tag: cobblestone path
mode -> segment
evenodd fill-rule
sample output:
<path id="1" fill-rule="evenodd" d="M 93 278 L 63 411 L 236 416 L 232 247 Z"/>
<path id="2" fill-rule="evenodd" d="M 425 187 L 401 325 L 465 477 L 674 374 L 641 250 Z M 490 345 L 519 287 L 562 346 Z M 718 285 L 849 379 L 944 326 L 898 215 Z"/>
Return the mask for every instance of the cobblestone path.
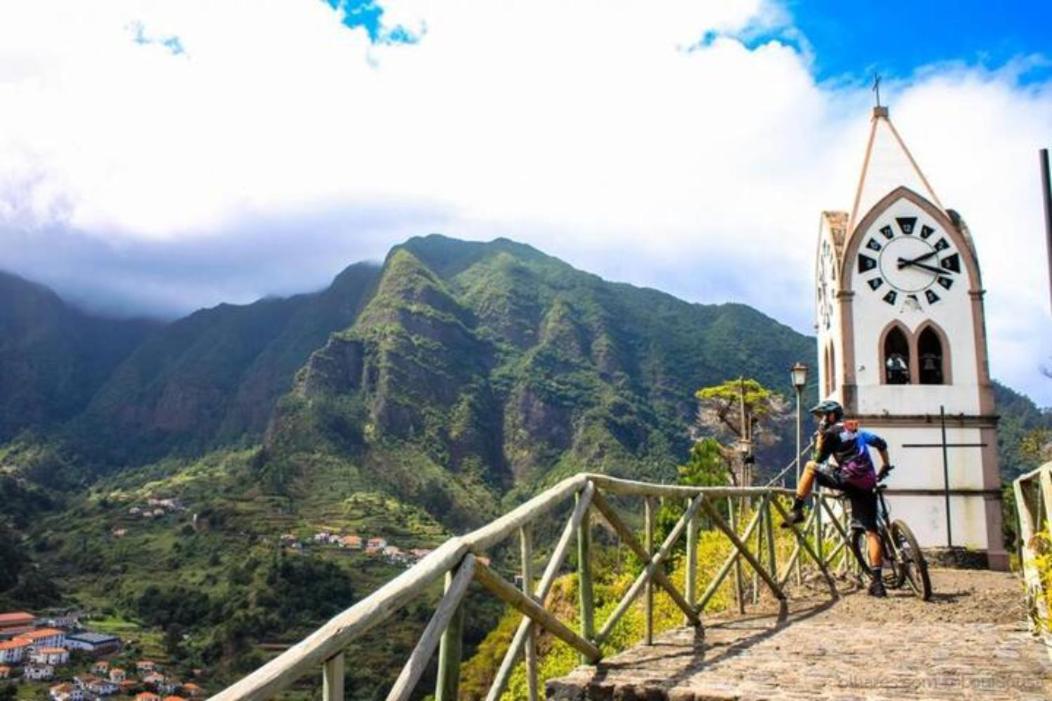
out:
<path id="1" fill-rule="evenodd" d="M 791 601 L 788 618 L 781 626 L 771 611 L 733 618 L 707 618 L 703 637 L 691 628 L 678 629 L 656 638 L 654 646 L 634 648 L 592 667 L 583 667 L 546 685 L 548 698 L 566 701 L 593 699 L 600 701 L 758 701 L 762 699 L 887 701 L 905 699 L 1052 700 L 1052 661 L 1044 646 L 1028 635 L 1022 609 L 1022 590 L 1018 579 L 1008 574 L 980 571 L 933 570 L 934 596 L 927 604 L 904 592 L 895 592 L 879 601 L 853 590 L 834 603 L 814 593 Z"/>

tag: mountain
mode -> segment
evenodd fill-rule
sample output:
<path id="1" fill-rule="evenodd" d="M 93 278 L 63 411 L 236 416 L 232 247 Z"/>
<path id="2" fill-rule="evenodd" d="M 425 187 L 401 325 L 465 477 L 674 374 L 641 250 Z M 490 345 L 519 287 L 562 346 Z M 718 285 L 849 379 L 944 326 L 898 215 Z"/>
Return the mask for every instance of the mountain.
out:
<path id="1" fill-rule="evenodd" d="M 1052 432 L 1052 410 L 1039 408 L 1031 399 L 998 382 L 994 382 L 994 393 L 997 410 L 1001 418 L 998 427 L 998 442 L 1000 469 L 1003 479 L 1009 480 L 1039 467 L 1038 460 L 1023 454 L 1021 448 L 1027 435 L 1040 430 Z"/>
<path id="2" fill-rule="evenodd" d="M 281 299 L 264 299 L 248 305 L 221 305 L 194 313 L 153 333 L 115 368 L 71 427 L 73 438 L 95 462 L 106 464 L 145 463 L 171 454 L 196 455 L 216 446 L 253 442 L 262 434 L 277 398 L 289 390 L 293 375 L 315 349 L 324 344 L 330 333 L 350 325 L 373 291 L 380 270 L 374 264 L 360 263 L 346 268 L 324 291 Z"/>
<path id="3" fill-rule="evenodd" d="M 786 368 L 812 352 L 812 340 L 743 305 L 692 305 L 664 293 L 605 281 L 524 245 L 501 239 L 486 243 L 469 243 L 430 235 L 394 248 L 385 261 L 375 294 L 352 325 L 332 335 L 298 373 L 293 389 L 280 403 L 266 435 L 263 469 L 272 483 L 295 491 L 320 480 L 330 484 L 335 468 L 346 493 L 378 484 L 452 525 L 467 525 L 487 516 L 504 493 L 519 493 L 584 468 L 668 480 L 689 446 L 696 388 L 746 374 L 776 388 L 786 382 Z"/>
<path id="4" fill-rule="evenodd" d="M 160 325 L 156 322 L 141 320 L 115 320 L 95 317 L 68 305 L 49 289 L 0 270 L 0 419 L 0 445 L 25 430 L 45 431 L 62 424 L 80 413 L 122 360 Z"/>

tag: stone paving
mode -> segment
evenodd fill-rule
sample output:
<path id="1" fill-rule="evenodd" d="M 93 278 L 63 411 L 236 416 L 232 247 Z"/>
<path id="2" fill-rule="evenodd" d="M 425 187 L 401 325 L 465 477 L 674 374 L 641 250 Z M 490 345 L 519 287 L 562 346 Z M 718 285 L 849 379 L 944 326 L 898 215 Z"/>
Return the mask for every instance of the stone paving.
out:
<path id="1" fill-rule="evenodd" d="M 860 592 L 847 592 L 836 602 L 804 596 L 791 601 L 788 618 L 780 624 L 775 613 L 763 612 L 727 619 L 707 618 L 704 635 L 685 627 L 656 638 L 654 646 L 634 648 L 592 667 L 580 667 L 567 676 L 547 683 L 547 698 L 562 701 L 758 701 L 766 699 L 861 701 L 887 701 L 903 699 L 970 699 L 1032 701 L 1052 699 L 1052 660 L 1044 646 L 1028 634 L 1021 607 L 1022 591 L 1017 579 L 1004 573 L 934 570 L 934 601 L 925 603 L 902 591 L 882 600 L 874 600 Z"/>

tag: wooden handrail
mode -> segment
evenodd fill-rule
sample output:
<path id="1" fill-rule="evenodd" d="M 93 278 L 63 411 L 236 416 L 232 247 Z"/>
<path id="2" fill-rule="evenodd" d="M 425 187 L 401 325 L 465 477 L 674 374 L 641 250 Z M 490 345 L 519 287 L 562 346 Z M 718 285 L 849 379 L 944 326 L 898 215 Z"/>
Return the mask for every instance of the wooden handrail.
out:
<path id="1" fill-rule="evenodd" d="M 436 701 L 452 701 L 457 693 L 464 598 L 469 582 L 474 581 L 524 615 L 487 695 L 487 701 L 498 701 L 517 660 L 527 654 L 527 686 L 531 700 L 538 695 L 537 664 L 527 644 L 537 626 L 574 647 L 590 663 L 602 656 L 598 643 L 608 638 L 617 620 L 644 589 L 656 584 L 682 610 L 688 623 L 701 626 L 700 613 L 732 566 L 744 559 L 780 600 L 785 601 L 784 579 L 779 582 L 770 507 L 783 511 L 776 497 L 792 496 L 792 491 L 776 487 L 702 487 L 648 483 L 583 472 L 557 483 L 501 517 L 465 535 L 451 538 L 415 565 L 320 627 L 312 634 L 255 671 L 211 698 L 216 701 L 261 701 L 272 697 L 302 678 L 322 671 L 324 701 L 343 699 L 344 651 L 349 644 L 446 578 L 446 591 L 390 692 L 389 701 L 408 700 L 439 646 L 440 665 Z M 591 585 L 591 512 L 593 508 L 608 522 L 623 543 L 644 563 L 640 574 L 597 636 L 593 627 L 594 596 Z M 654 514 L 654 499 L 686 500 L 685 513 L 655 552 L 640 542 L 602 493 L 622 497 L 643 497 L 649 503 L 648 512 Z M 697 515 L 702 509 L 732 543 L 733 551 L 701 598 L 696 602 Z M 577 571 L 580 600 L 580 632 L 575 632 L 544 607 L 545 601 L 577 537 Z M 576 502 L 540 579 L 532 591 L 533 526 L 572 499 Z M 488 551 L 515 535 L 519 535 L 524 591 L 520 591 L 483 560 Z M 726 498 L 760 506 L 743 534 L 723 520 L 713 501 Z M 685 533 L 689 569 L 682 594 L 664 571 L 664 562 Z M 831 584 L 826 566 L 799 531 L 797 549 L 808 553 Z M 759 523 L 767 546 L 752 554 L 748 541 Z M 647 643 L 653 629 L 647 616 Z"/>

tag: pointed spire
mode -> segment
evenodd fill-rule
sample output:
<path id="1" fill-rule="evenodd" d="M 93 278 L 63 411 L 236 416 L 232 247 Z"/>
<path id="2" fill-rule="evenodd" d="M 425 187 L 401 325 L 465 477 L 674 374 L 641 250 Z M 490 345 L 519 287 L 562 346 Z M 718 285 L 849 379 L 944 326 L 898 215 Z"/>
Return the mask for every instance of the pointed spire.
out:
<path id="1" fill-rule="evenodd" d="M 940 209 L 944 209 L 934 191 L 890 120 L 887 106 L 876 105 L 873 109 L 870 133 L 861 174 L 847 230 L 851 233 L 857 224 L 877 202 L 897 187 L 904 186 L 928 199 Z"/>

